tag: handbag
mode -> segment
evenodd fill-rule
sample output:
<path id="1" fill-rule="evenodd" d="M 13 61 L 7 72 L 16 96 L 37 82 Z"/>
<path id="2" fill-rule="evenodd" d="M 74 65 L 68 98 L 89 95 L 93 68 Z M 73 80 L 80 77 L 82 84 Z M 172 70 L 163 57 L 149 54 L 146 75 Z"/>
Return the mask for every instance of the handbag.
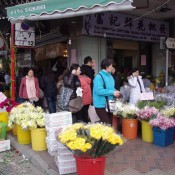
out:
<path id="1" fill-rule="evenodd" d="M 75 113 L 81 110 L 84 105 L 83 104 L 82 97 L 78 96 L 78 97 L 69 101 L 69 111 L 73 113 Z"/>
<path id="2" fill-rule="evenodd" d="M 106 112 L 113 113 L 115 110 L 115 102 L 117 101 L 113 100 L 109 100 L 107 96 L 105 96 L 106 102 L 106 108 L 105 106 Z M 99 72 L 99 74 L 101 77 L 103 81 L 104 85 L 104 89 L 106 89 L 106 87 L 105 82 L 103 77 Z"/>
<path id="3" fill-rule="evenodd" d="M 44 93 L 39 87 L 39 98 L 43 98 L 44 97 Z"/>
<path id="4" fill-rule="evenodd" d="M 73 90 L 64 86 L 63 85 L 60 89 L 60 93 L 58 97 L 57 105 L 59 109 L 65 111 L 69 111 L 69 104 L 70 98 L 72 94 Z"/>
<path id="5" fill-rule="evenodd" d="M 95 107 L 91 105 L 90 104 L 88 111 L 88 113 L 90 120 L 92 123 L 99 122 L 100 120 L 95 110 Z"/>

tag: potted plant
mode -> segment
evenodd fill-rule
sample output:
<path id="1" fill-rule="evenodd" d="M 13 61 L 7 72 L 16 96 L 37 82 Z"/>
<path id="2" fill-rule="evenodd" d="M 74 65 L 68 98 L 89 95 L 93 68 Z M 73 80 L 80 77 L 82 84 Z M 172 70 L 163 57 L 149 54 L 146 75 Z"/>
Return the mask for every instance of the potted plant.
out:
<path id="1" fill-rule="evenodd" d="M 16 125 L 17 123 L 17 138 L 19 143 L 22 144 L 29 144 L 31 141 L 32 138 L 32 146 L 33 150 L 34 150 L 46 149 L 45 136 L 46 138 L 45 124 L 45 114 L 42 108 L 37 106 L 36 108 L 32 103 L 26 102 L 15 107 L 11 110 L 8 125 L 9 127 L 13 127 L 15 123 Z M 37 148 L 41 146 L 42 148 Z M 37 135 L 40 134 L 40 136 Z M 31 131 L 31 135 L 30 133 Z"/>
<path id="2" fill-rule="evenodd" d="M 146 106 L 145 108 L 138 111 L 137 114 L 138 118 L 141 122 L 142 130 L 142 140 L 148 142 L 153 142 L 153 133 L 151 125 L 149 123 L 150 120 L 156 118 L 159 113 L 159 110 L 154 107 L 152 107 Z"/>
<path id="3" fill-rule="evenodd" d="M 126 104 L 123 106 L 122 115 L 121 113 L 122 117 L 122 132 L 123 136 L 127 138 L 128 139 L 135 139 L 137 137 L 138 129 L 138 123 L 137 114 L 138 108 L 135 106 L 131 104 Z"/>
<path id="4" fill-rule="evenodd" d="M 99 175 L 104 175 L 105 165 L 105 156 L 113 150 L 118 146 L 122 145 L 123 141 L 121 137 L 115 133 L 115 131 L 109 126 L 100 123 L 90 124 L 77 123 L 65 128 L 59 135 L 58 137 L 59 141 L 69 148 L 69 150 L 73 152 L 74 155 L 76 160 L 77 172 L 78 175 L 90 175 L 88 174 L 94 175 L 98 174 Z"/>
<path id="5" fill-rule="evenodd" d="M 167 146 L 173 143 L 174 141 L 174 130 L 175 122 L 175 118 L 168 117 L 161 114 L 158 114 L 156 118 L 151 120 L 150 120 L 149 124 L 153 127 L 153 131 L 154 143 L 156 145 L 163 147 Z"/>

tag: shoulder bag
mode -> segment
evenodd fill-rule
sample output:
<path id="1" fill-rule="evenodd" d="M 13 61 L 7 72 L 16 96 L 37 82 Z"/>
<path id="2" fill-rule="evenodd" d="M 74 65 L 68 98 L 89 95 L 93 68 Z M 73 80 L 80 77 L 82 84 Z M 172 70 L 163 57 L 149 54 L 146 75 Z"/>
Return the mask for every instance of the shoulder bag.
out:
<path id="1" fill-rule="evenodd" d="M 107 112 L 112 113 L 115 111 L 115 100 L 109 100 L 108 97 L 109 96 L 105 96 L 106 102 L 106 107 L 105 107 Z M 103 81 L 104 85 L 104 89 L 106 89 L 106 87 L 105 82 L 103 77 L 99 72 L 99 74 L 101 77 Z"/>

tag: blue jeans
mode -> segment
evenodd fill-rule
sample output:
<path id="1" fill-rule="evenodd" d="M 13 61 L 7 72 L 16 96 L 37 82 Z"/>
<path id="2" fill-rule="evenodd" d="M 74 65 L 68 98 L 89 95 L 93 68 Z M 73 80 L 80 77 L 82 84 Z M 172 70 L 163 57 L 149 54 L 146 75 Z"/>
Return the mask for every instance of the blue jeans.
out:
<path id="1" fill-rule="evenodd" d="M 46 97 L 49 111 L 49 113 L 56 113 L 56 97 Z"/>

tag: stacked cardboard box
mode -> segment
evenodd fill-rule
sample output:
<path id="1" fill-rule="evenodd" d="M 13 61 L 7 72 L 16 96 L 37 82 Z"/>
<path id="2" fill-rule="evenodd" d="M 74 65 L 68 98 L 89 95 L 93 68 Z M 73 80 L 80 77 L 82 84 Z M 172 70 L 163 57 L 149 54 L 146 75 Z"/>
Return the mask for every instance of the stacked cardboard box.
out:
<path id="1" fill-rule="evenodd" d="M 46 127 L 47 135 L 46 140 L 48 151 L 48 153 L 52 156 L 56 155 L 58 150 L 58 143 L 57 136 L 62 130 L 64 128 L 70 125 L 72 125 L 72 116 L 71 112 L 63 111 L 64 112 L 60 112 L 51 114 L 46 114 L 45 118 L 46 120 Z"/>

